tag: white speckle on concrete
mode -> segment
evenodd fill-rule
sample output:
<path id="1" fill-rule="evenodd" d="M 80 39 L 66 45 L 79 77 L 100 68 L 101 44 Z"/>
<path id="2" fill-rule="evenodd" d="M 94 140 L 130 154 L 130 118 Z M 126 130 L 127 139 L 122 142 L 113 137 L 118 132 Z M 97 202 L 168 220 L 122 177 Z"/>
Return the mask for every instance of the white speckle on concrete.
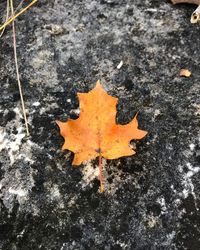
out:
<path id="1" fill-rule="evenodd" d="M 32 105 L 36 107 L 39 106 L 40 106 L 40 102 L 34 102 Z"/>
<path id="2" fill-rule="evenodd" d="M 150 215 L 149 217 L 148 215 L 147 222 L 146 220 L 148 228 L 152 228 L 156 227 L 156 226 L 159 222 L 159 221 L 158 217 L 156 217 L 152 215 Z"/>
<path id="3" fill-rule="evenodd" d="M 158 12 L 158 9 L 153 8 L 149 8 L 147 9 L 146 10 L 146 11 L 151 12 Z M 160 11 L 160 10 L 159 9 L 159 11 Z M 162 11 L 161 10 L 161 12 L 162 12 Z"/>
<path id="4" fill-rule="evenodd" d="M 186 198 L 187 198 L 189 193 L 188 189 L 183 189 L 182 192 L 183 197 Z"/>
<path id="5" fill-rule="evenodd" d="M 122 65 L 123 67 L 123 63 L 122 59 L 118 65 L 117 64 L 117 69 L 121 69 Z"/>
<path id="6" fill-rule="evenodd" d="M 128 245 L 123 242 L 120 242 L 118 239 L 116 243 L 120 245 L 122 249 L 127 249 Z"/>
<path id="7" fill-rule="evenodd" d="M 22 143 L 22 139 L 25 137 L 25 133 L 22 132 L 24 128 L 20 127 L 16 130 L 19 132 L 15 135 L 14 134 L 8 135 L 10 134 L 6 133 L 4 128 L 0 128 L 0 150 L 1 152 L 4 148 L 8 153 L 8 157 L 9 155 L 11 165 L 15 162 L 16 158 L 16 152 L 19 150 Z"/>
<path id="8" fill-rule="evenodd" d="M 200 104 L 195 104 L 197 103 L 193 104 L 193 105 L 196 109 L 195 115 L 198 116 L 200 116 Z"/>
<path id="9" fill-rule="evenodd" d="M 20 119 L 23 119 L 23 116 L 19 108 L 17 107 L 16 106 L 13 110 Z"/>
<path id="10" fill-rule="evenodd" d="M 42 107 L 39 112 L 40 114 L 41 115 L 45 113 L 46 113 L 46 108 Z"/>
<path id="11" fill-rule="evenodd" d="M 179 169 L 180 171 L 183 175 L 183 179 L 182 184 L 184 188 L 183 189 L 182 193 L 180 193 L 180 197 L 181 195 L 184 199 L 188 197 L 189 194 L 192 194 L 195 200 L 196 198 L 196 196 L 194 190 L 194 186 L 192 182 L 192 177 L 197 173 L 200 171 L 200 167 L 193 167 L 191 163 L 188 162 L 186 165 L 188 169 L 188 171 L 187 173 L 183 173 L 183 168 L 179 166 Z"/>
<path id="12" fill-rule="evenodd" d="M 25 134 L 23 133 L 18 132 L 20 133 L 16 134 L 15 139 L 14 141 L 10 141 L 9 144 L 10 150 L 12 155 L 12 152 L 16 151 L 20 148 L 19 147 L 21 144 L 22 139 L 25 137 Z"/>
<path id="13" fill-rule="evenodd" d="M 40 108 L 40 112 L 39 110 L 40 115 L 41 115 L 48 112 L 49 111 L 54 110 L 58 108 L 58 104 L 54 102 L 51 103 L 45 105 L 47 106 L 45 106 Z"/>
<path id="14" fill-rule="evenodd" d="M 0 152 L 5 148 L 8 142 L 8 140 L 6 138 L 6 134 L 3 129 L 4 128 L 0 127 Z"/>
<path id="15" fill-rule="evenodd" d="M 77 197 L 72 197 L 69 201 L 67 205 L 69 206 L 67 207 L 73 207 L 76 203 L 76 201 Z"/>
<path id="16" fill-rule="evenodd" d="M 94 179 L 99 177 L 99 169 L 98 167 L 94 167 L 92 163 L 91 162 L 87 162 L 87 164 L 82 168 L 83 178 L 84 183 L 89 184 L 93 179 L 94 181 Z M 85 186 L 84 184 L 83 186 Z"/>
<path id="17" fill-rule="evenodd" d="M 34 163 L 34 159 L 33 161 L 28 155 L 24 153 L 20 153 L 19 155 L 18 153 L 17 159 L 24 159 L 25 162 L 28 162 L 32 164 Z"/>
<path id="18" fill-rule="evenodd" d="M 79 221 L 79 222 L 82 226 L 84 224 L 84 220 L 81 218 Z"/>
<path id="19" fill-rule="evenodd" d="M 72 108 L 71 113 L 73 113 L 77 115 L 81 114 L 80 113 L 80 109 L 78 108 L 77 109 L 73 109 Z"/>
<path id="20" fill-rule="evenodd" d="M 194 167 L 190 164 L 192 163 L 187 163 L 186 165 L 191 172 L 193 172 L 193 174 L 195 174 L 199 172 L 200 171 L 200 167 Z"/>
<path id="21" fill-rule="evenodd" d="M 166 204 L 164 197 L 159 197 L 157 200 L 157 201 L 161 206 L 161 211 L 162 209 L 161 213 L 164 214 L 165 213 L 167 209 Z"/>
<path id="22" fill-rule="evenodd" d="M 154 112 L 154 118 L 155 118 L 161 114 L 161 111 L 158 109 L 157 108 Z"/>
<path id="23" fill-rule="evenodd" d="M 51 187 L 51 196 L 54 198 L 60 197 L 60 193 L 58 185 L 54 184 L 53 187 L 52 189 Z"/>
<path id="24" fill-rule="evenodd" d="M 8 192 L 9 190 L 9 193 L 14 194 L 20 196 L 18 197 L 26 196 L 28 192 L 25 190 L 21 189 L 17 189 L 9 188 Z"/>
<path id="25" fill-rule="evenodd" d="M 195 144 L 191 143 L 189 146 L 191 151 L 194 151 L 195 147 Z"/>
<path id="26" fill-rule="evenodd" d="M 163 246 L 167 246 L 171 245 L 171 242 L 172 244 L 174 237 L 175 239 L 176 234 L 176 231 L 172 231 L 172 232 L 166 235 L 166 239 L 163 243 Z"/>

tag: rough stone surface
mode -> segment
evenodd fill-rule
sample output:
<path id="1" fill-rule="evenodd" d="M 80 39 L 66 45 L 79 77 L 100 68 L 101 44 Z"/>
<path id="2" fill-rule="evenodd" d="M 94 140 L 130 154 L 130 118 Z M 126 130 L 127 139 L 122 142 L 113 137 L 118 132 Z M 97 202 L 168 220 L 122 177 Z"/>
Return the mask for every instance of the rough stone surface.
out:
<path id="1" fill-rule="evenodd" d="M 130 250 L 200 250 L 200 244 L 200 84 L 199 48 L 200 44 L 200 25 L 191 25 L 189 21 L 195 6 L 185 4 L 174 6 L 168 0 L 68 0 L 43 0 L 17 19 L 17 47 L 20 70 L 31 133 L 30 138 L 26 138 L 15 71 L 12 41 L 12 31 L 10 25 L 0 40 L 0 227 L 0 249 L 19 250 L 35 249 L 54 250 L 96 249 L 117 250 L 123 249 Z M 78 117 L 78 103 L 76 92 L 88 92 L 99 78 L 108 93 L 119 98 L 117 121 L 122 124 L 130 121 L 136 112 L 140 110 L 139 121 L 140 127 L 150 132 L 142 141 L 134 142 L 137 149 L 137 155 L 110 161 L 104 161 L 105 170 L 106 192 L 99 194 L 98 160 L 87 163 L 79 168 L 73 168 L 71 164 L 73 155 L 70 151 L 61 152 L 63 140 L 59 135 L 59 130 L 55 123 L 55 119 L 64 120 Z M 190 78 L 180 78 L 179 73 L 181 68 L 188 68 L 193 73 Z M 6 8 L 6 1 L 0 1 L 0 11 L 2 19 Z M 124 65 L 117 67 L 122 60 Z"/>

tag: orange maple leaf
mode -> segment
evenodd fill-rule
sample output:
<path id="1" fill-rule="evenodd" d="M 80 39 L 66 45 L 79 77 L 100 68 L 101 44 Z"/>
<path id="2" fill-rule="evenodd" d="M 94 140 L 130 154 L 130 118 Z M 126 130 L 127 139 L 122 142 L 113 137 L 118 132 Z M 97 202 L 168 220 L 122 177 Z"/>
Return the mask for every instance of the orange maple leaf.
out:
<path id="1" fill-rule="evenodd" d="M 95 159 L 98 155 L 99 157 L 101 191 L 103 190 L 101 157 L 108 159 L 115 159 L 124 156 L 129 156 L 135 154 L 135 151 L 131 148 L 129 144 L 132 139 L 142 139 L 148 132 L 138 129 L 137 113 L 129 124 L 124 125 L 116 124 L 116 107 L 118 98 L 108 95 L 101 85 L 99 80 L 97 82 L 95 88 L 87 93 L 77 93 L 80 104 L 80 115 L 78 119 L 65 122 L 56 121 L 60 129 L 60 134 L 64 137 L 65 141 L 62 150 L 67 149 L 75 153 L 72 165 L 79 165 L 83 162 L 91 159 Z"/>

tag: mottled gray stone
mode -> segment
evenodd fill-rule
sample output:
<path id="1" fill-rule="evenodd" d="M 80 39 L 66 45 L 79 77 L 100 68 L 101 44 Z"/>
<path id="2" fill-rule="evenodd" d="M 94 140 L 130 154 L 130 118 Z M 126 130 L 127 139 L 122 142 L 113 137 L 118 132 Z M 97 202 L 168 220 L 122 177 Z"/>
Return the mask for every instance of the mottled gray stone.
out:
<path id="1" fill-rule="evenodd" d="M 20 70 L 31 133 L 31 137 L 26 139 L 16 79 L 12 43 L 11 25 L 9 26 L 0 41 L 0 161 L 0 249 L 18 250 L 37 249 L 54 250 L 97 249 L 116 250 L 120 249 L 133 250 L 200 250 L 200 244 L 200 111 L 200 68 L 199 63 L 200 25 L 190 25 L 190 16 L 195 6 L 185 5 L 173 6 L 169 0 L 150 0 L 99 0 L 68 0 L 43 0 L 17 19 L 17 47 Z M 144 139 L 133 143 L 137 150 L 136 156 L 104 161 L 106 193 L 99 194 L 98 160 L 94 160 L 78 168 L 71 167 L 73 153 L 61 151 L 63 140 L 55 123 L 56 119 L 64 121 L 70 118 L 75 119 L 78 115 L 78 102 L 76 93 L 90 91 L 99 78 L 104 87 L 110 94 L 119 98 L 117 121 L 123 124 L 129 122 L 137 111 L 140 111 L 139 118 L 140 128 L 147 130 L 150 134 Z M 178 77 L 180 68 L 189 68 L 193 75 L 189 78 Z M 6 1 L 1 1 L 0 6 L 1 17 L 5 11 Z M 116 68 L 122 60 L 123 64 L 120 69 Z"/>

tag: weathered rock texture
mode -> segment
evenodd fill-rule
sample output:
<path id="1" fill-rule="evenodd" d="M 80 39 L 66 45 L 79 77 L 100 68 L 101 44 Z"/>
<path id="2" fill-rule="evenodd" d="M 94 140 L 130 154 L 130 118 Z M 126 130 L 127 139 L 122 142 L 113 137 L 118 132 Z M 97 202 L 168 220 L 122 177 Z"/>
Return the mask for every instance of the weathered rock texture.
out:
<path id="1" fill-rule="evenodd" d="M 26 139 L 16 79 L 12 43 L 12 30 L 9 26 L 0 41 L 0 124 L 1 128 L 0 145 L 0 249 L 19 250 L 36 249 L 53 250 L 98 249 L 115 250 L 122 249 L 133 250 L 199 250 L 200 240 L 200 87 L 199 47 L 200 43 L 200 25 L 191 25 L 189 18 L 195 6 L 185 5 L 174 6 L 168 0 L 93 0 L 68 0 L 43 0 L 17 19 L 17 51 L 31 134 L 30 138 Z M 141 128 L 150 132 L 144 140 L 136 143 L 137 155 L 105 162 L 106 193 L 99 194 L 98 159 L 77 168 L 71 167 L 72 153 L 61 151 L 63 140 L 55 123 L 55 119 L 64 120 L 78 118 L 78 103 L 76 92 L 88 92 L 99 78 L 108 93 L 119 98 L 117 121 L 123 124 L 129 122 L 137 111 L 140 111 L 139 122 Z M 189 78 L 178 77 L 180 68 L 189 68 L 193 75 Z M 6 1 L 1 1 L 0 6 L 1 17 L 5 13 Z M 119 62 L 123 60 L 123 67 L 116 69 Z"/>

